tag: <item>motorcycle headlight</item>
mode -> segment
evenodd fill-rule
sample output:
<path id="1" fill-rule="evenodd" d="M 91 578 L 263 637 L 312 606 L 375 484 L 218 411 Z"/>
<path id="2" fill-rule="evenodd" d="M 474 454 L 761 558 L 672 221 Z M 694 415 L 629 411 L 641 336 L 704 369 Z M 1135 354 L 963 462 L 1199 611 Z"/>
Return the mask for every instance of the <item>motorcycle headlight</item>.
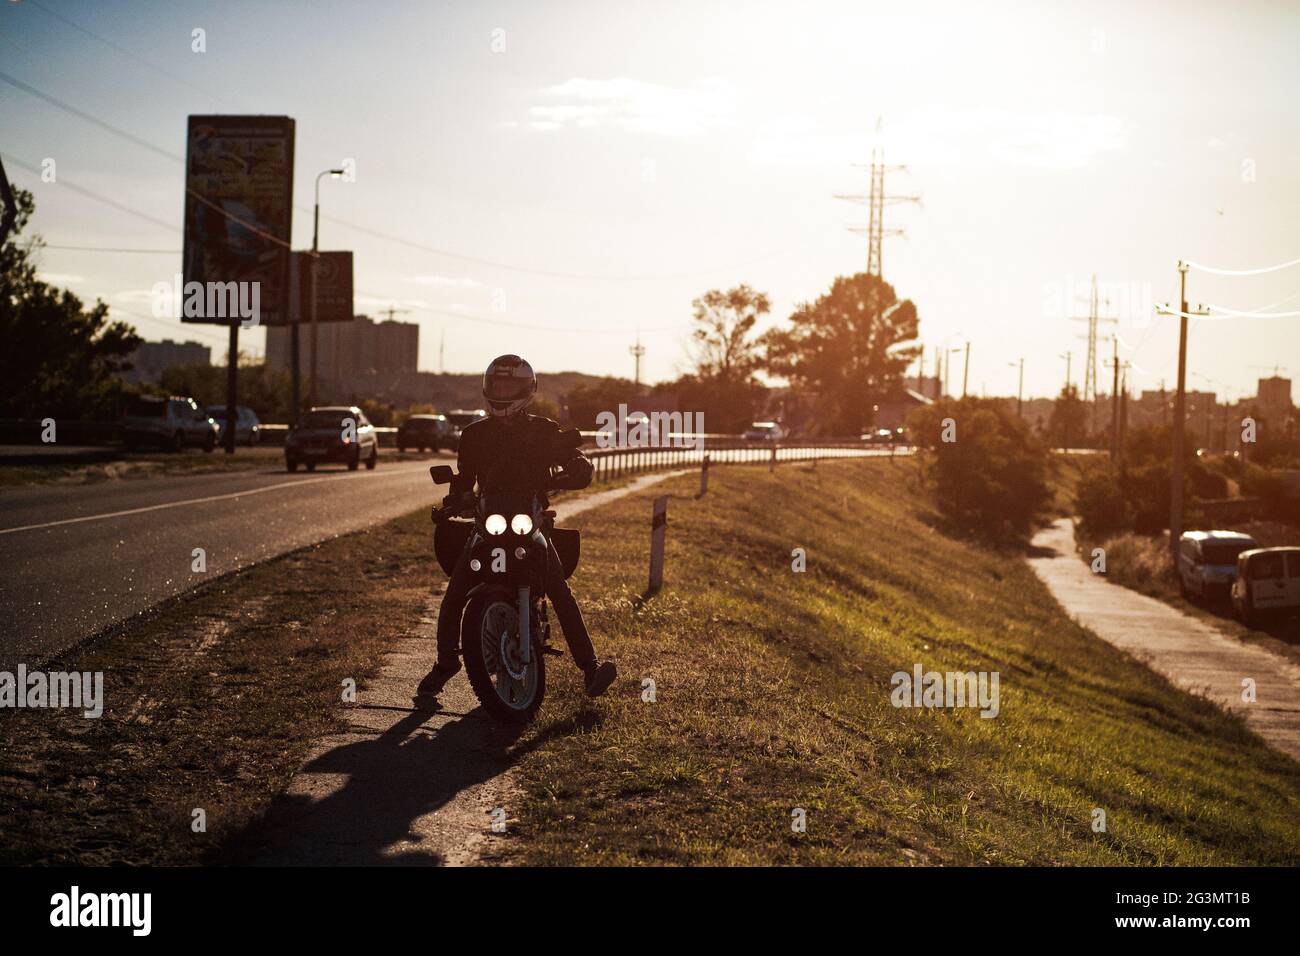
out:
<path id="1" fill-rule="evenodd" d="M 533 523 L 531 517 L 525 514 L 517 514 L 512 518 L 510 527 L 513 532 L 518 535 L 527 535 L 531 533 L 533 529 Z"/>
<path id="2" fill-rule="evenodd" d="M 504 533 L 507 528 L 507 520 L 504 515 L 496 514 L 491 514 L 486 519 L 484 523 L 485 529 L 490 535 L 499 535 Z"/>

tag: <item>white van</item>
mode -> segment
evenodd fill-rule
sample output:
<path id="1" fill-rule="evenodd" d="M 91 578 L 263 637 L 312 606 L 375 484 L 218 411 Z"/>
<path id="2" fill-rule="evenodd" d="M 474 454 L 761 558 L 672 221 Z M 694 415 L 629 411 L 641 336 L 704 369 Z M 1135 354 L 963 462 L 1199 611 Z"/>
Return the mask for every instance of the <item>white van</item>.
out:
<path id="1" fill-rule="evenodd" d="M 1234 610 L 1241 621 L 1250 627 L 1264 613 L 1300 608 L 1300 547 L 1274 547 L 1246 551 L 1239 555 L 1237 563 L 1237 576 L 1231 591 Z"/>
<path id="2" fill-rule="evenodd" d="M 1210 531 L 1189 531 L 1180 535 L 1177 564 L 1182 594 L 1186 598 L 1203 600 L 1213 597 L 1226 598 L 1236 575 L 1238 555 L 1246 551 L 1258 548 L 1258 543 L 1248 535 L 1233 531 L 1214 530 Z"/>

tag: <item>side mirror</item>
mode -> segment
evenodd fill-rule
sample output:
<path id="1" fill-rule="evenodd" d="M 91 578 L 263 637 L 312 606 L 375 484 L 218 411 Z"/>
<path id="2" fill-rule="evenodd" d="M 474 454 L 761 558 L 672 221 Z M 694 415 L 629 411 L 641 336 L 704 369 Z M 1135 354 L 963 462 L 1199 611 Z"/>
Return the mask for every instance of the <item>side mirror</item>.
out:
<path id="1" fill-rule="evenodd" d="M 454 469 L 448 465 L 438 465 L 430 467 L 430 474 L 432 479 L 435 484 L 450 484 L 456 476 Z"/>

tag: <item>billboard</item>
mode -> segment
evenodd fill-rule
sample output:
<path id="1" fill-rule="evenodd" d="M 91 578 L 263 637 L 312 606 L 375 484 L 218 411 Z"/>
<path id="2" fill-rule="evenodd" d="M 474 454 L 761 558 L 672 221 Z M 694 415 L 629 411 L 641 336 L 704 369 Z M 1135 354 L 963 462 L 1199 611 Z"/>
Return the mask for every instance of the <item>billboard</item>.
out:
<path id="1" fill-rule="evenodd" d="M 318 253 L 316 269 L 317 288 L 316 301 L 316 322 L 331 322 L 352 321 L 355 316 L 353 309 L 353 253 L 349 251 Z M 294 291 L 293 316 L 304 325 L 311 322 L 311 252 L 293 252 L 291 287 Z"/>
<path id="2" fill-rule="evenodd" d="M 183 322 L 274 325 L 287 323 L 288 254 L 291 237 L 295 120 L 281 116 L 216 116 L 188 117 L 183 265 L 184 297 L 180 315 Z M 246 315 L 253 310 L 259 314 L 250 322 Z"/>

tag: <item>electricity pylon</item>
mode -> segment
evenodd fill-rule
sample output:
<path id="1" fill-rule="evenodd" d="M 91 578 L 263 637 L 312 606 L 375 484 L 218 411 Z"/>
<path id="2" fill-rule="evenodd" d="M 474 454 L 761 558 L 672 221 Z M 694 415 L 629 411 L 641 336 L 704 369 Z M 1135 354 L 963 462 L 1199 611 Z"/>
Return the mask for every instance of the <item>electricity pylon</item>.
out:
<path id="1" fill-rule="evenodd" d="M 850 232 L 868 234 L 867 273 L 878 277 L 882 276 L 882 240 L 885 235 L 904 236 L 906 231 L 897 227 L 886 228 L 884 224 L 884 206 L 908 202 L 918 203 L 922 200 L 916 195 L 888 195 L 885 190 L 885 172 L 906 170 L 906 165 L 888 165 L 884 163 L 884 153 L 881 138 L 882 120 L 878 117 L 869 165 L 853 164 L 859 168 L 870 169 L 870 194 L 836 194 L 834 198 L 860 203 L 867 203 L 869 210 L 868 224 L 865 228 L 858 226 L 847 227 Z"/>

